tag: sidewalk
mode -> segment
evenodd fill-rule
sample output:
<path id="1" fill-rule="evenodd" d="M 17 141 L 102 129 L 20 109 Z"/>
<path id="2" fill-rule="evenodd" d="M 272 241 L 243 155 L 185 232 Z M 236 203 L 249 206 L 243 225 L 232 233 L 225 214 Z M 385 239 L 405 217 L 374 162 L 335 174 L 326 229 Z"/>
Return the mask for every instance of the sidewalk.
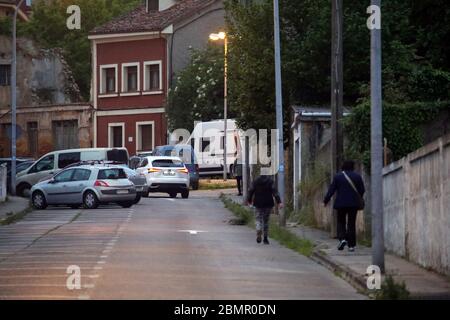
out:
<path id="1" fill-rule="evenodd" d="M 22 214 L 27 210 L 30 208 L 29 199 L 20 197 L 16 197 L 8 196 L 8 200 L 4 203 L 0 203 L 0 224 L 6 219 L 10 219 L 15 216 L 18 215 Z"/>
<path id="2" fill-rule="evenodd" d="M 315 244 L 315 248 L 311 258 L 315 261 L 341 276 L 359 290 L 366 291 L 366 273 L 367 267 L 372 264 L 371 248 L 363 246 L 358 246 L 355 252 L 351 253 L 346 250 L 342 251 L 337 250 L 338 241 L 335 239 L 331 239 L 328 232 L 304 226 L 288 223 L 287 229 L 299 237 L 310 240 Z M 450 278 L 441 275 L 431 271 L 424 269 L 413 263 L 394 255 L 385 253 L 385 261 L 386 273 L 392 275 L 395 281 L 399 283 L 404 281 L 412 299 L 450 299 Z M 231 199 L 237 203 L 242 204 L 242 197 L 226 195 Z"/>

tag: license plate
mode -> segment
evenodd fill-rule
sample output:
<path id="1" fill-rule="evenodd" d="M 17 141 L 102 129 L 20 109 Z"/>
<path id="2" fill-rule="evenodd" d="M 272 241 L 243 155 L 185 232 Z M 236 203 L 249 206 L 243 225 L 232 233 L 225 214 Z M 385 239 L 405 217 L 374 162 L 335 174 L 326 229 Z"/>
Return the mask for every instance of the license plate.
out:
<path id="1" fill-rule="evenodd" d="M 127 194 L 130 192 L 127 190 L 117 190 L 117 194 Z"/>
<path id="2" fill-rule="evenodd" d="M 173 176 L 175 175 L 175 172 L 170 170 L 167 170 L 163 172 L 164 175 Z"/>
<path id="3" fill-rule="evenodd" d="M 135 191 L 141 192 L 139 191 L 143 191 L 143 187 L 139 187 L 135 189 L 137 190 Z"/>

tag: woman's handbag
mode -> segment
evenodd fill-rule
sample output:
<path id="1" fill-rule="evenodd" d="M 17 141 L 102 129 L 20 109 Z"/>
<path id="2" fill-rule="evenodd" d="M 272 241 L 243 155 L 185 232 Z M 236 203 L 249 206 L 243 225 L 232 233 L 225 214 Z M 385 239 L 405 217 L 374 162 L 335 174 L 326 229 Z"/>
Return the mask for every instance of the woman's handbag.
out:
<path id="1" fill-rule="evenodd" d="M 358 210 L 364 210 L 365 206 L 365 202 L 363 198 L 361 196 L 353 182 L 347 174 L 343 171 L 343 173 L 345 177 L 351 186 L 352 188 L 356 193 L 358 197 Z"/>

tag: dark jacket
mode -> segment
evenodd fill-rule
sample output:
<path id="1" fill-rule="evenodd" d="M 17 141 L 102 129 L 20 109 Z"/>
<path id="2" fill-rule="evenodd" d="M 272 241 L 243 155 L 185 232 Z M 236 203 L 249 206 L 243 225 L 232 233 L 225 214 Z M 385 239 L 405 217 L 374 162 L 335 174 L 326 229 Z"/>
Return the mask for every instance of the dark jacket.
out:
<path id="1" fill-rule="evenodd" d="M 258 208 L 273 208 L 275 204 L 273 197 L 278 204 L 282 203 L 277 189 L 272 179 L 268 176 L 259 176 L 253 183 L 249 191 L 248 196 L 248 202 L 253 202 L 253 205 Z"/>
<path id="2" fill-rule="evenodd" d="M 336 174 L 330 187 L 324 199 L 324 203 L 327 204 L 330 200 L 333 194 L 337 192 L 337 195 L 334 204 L 334 209 L 349 208 L 359 208 L 359 200 L 358 196 L 355 191 L 347 180 L 342 172 L 337 174 Z M 358 173 L 351 171 L 346 171 L 347 176 L 352 180 L 359 193 L 362 198 L 364 196 L 365 190 L 363 181 L 361 177 Z"/>

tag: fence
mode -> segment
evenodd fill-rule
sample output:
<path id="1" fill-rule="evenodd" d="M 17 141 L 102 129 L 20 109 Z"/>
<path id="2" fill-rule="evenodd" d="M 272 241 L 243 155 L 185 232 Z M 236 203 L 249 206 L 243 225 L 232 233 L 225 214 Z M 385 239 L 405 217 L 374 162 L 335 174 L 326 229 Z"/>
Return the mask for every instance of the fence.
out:
<path id="1" fill-rule="evenodd" d="M 1 166 L 0 164 L 0 203 L 5 201 L 6 200 L 7 192 L 7 170 L 6 166 Z"/>
<path id="2" fill-rule="evenodd" d="M 384 168 L 383 188 L 384 200 L 384 229 L 386 249 L 417 263 L 424 267 L 433 269 L 444 274 L 450 275 L 450 134 L 449 134 L 410 154 L 406 157 Z"/>

